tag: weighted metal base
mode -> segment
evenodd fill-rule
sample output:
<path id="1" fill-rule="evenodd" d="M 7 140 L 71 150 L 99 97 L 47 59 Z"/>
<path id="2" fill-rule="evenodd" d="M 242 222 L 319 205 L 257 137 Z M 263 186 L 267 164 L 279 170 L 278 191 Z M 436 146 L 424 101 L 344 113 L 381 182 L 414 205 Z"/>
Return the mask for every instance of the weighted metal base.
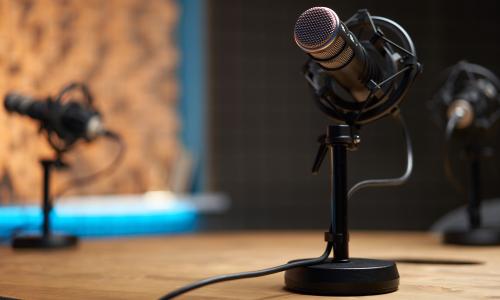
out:
<path id="1" fill-rule="evenodd" d="M 334 262 L 330 259 L 320 264 L 307 267 L 299 267 L 285 271 L 285 283 L 286 289 L 300 293 L 318 295 L 361 296 L 365 295 L 382 294 L 397 291 L 399 283 L 399 274 L 395 262 L 379 260 L 358 258 L 353 258 L 346 262 Z"/>
<path id="2" fill-rule="evenodd" d="M 66 248 L 76 246 L 78 242 L 78 238 L 76 236 L 52 234 L 47 236 L 33 235 L 22 235 L 14 237 L 12 241 L 12 247 L 18 249 L 55 249 Z"/>
<path id="3" fill-rule="evenodd" d="M 443 237 L 443 242 L 447 244 L 463 245 L 478 246 L 485 246 L 500 245 L 500 229 L 488 228 L 480 228 L 476 229 L 452 230 L 444 232 Z"/>

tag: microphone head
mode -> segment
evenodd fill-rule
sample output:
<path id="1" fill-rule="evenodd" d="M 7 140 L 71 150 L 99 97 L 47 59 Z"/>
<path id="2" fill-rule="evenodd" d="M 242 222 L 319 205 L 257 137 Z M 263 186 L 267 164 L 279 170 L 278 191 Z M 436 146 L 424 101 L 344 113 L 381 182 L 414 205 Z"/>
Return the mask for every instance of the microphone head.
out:
<path id="1" fill-rule="evenodd" d="M 33 100 L 31 97 L 27 97 L 20 94 L 14 93 L 10 93 L 5 96 L 4 101 L 4 108 L 9 112 L 15 112 L 23 114 L 27 113 L 27 111 Z"/>
<path id="2" fill-rule="evenodd" d="M 102 135 L 106 133 L 105 127 L 99 115 L 94 115 L 88 120 L 85 134 L 88 139 L 91 140 L 97 137 Z"/>
<path id="3" fill-rule="evenodd" d="M 328 47 L 335 39 L 339 30 L 340 20 L 334 11 L 326 7 L 314 7 L 302 13 L 295 24 L 294 33 L 294 37 L 297 44 L 301 49 L 308 53 L 320 51 Z"/>
<path id="4" fill-rule="evenodd" d="M 467 101 L 463 99 L 457 99 L 452 102 L 448 108 L 447 113 L 448 118 L 457 117 L 457 128 L 462 129 L 467 127 L 471 125 L 474 120 L 475 116 L 474 110 L 471 104 Z"/>

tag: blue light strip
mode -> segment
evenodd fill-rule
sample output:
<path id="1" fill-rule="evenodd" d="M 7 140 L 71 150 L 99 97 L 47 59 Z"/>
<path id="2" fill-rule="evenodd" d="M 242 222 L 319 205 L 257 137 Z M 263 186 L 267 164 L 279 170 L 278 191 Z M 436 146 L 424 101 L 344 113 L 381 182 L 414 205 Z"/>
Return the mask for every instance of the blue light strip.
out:
<path id="1" fill-rule="evenodd" d="M 51 216 L 51 222 L 53 230 L 72 234 L 82 237 L 113 237 L 122 236 L 168 234 L 191 232 L 196 229 L 197 222 L 197 215 L 196 208 L 188 203 L 178 201 L 162 208 L 155 208 L 139 203 L 117 203 L 110 205 L 103 202 L 99 204 L 82 204 L 72 205 L 64 204 L 56 205 Z M 14 232 L 39 231 L 42 221 L 42 213 L 40 207 L 35 205 L 28 206 L 8 206 L 0 208 L 0 238 L 8 240 Z"/>
<path id="2" fill-rule="evenodd" d="M 199 192 L 203 191 L 205 184 L 206 119 L 206 103 L 207 99 L 206 74 L 206 26 L 207 4 L 205 0 L 178 0 L 181 12 L 178 30 L 178 41 L 180 49 L 181 58 L 179 72 L 181 91 L 179 106 L 179 111 L 182 122 L 181 140 L 194 157 L 196 164 L 193 187 L 191 192 Z"/>

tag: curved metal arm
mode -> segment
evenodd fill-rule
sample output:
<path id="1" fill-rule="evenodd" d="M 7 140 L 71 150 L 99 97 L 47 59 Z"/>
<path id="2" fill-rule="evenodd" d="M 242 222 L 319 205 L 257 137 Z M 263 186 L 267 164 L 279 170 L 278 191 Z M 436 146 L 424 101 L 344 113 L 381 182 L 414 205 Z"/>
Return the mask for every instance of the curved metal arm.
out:
<path id="1" fill-rule="evenodd" d="M 379 179 L 372 179 L 366 180 L 359 182 L 352 186 L 348 193 L 348 200 L 352 197 L 354 193 L 364 188 L 373 187 L 378 187 L 397 186 L 402 184 L 406 182 L 409 178 L 412 172 L 413 166 L 413 152 L 411 140 L 406 124 L 402 116 L 399 113 L 392 116 L 400 123 L 402 129 L 406 144 L 407 157 L 406 164 L 406 169 L 403 175 L 399 177 L 395 178 Z"/>

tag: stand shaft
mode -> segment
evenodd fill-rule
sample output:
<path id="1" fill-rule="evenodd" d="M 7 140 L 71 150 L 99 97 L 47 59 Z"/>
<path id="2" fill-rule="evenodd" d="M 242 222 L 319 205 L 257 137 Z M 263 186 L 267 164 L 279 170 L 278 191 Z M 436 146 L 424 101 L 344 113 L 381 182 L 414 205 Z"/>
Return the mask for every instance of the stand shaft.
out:
<path id="1" fill-rule="evenodd" d="M 467 211 L 469 222 L 469 228 L 465 229 L 451 229 L 444 232 L 443 237 L 444 243 L 449 244 L 462 245 L 479 246 L 500 245 L 500 230 L 493 228 L 483 227 L 480 210 L 482 193 L 481 192 L 481 166 L 480 168 L 481 158 L 484 154 L 483 150 L 477 144 L 468 149 L 469 176 L 468 191 L 467 195 L 468 197 Z"/>
<path id="2" fill-rule="evenodd" d="M 468 197 L 469 197 L 468 210 L 470 227 L 473 229 L 481 228 L 481 217 L 480 213 L 481 195 L 480 170 L 480 158 L 479 153 L 472 153 L 470 159 L 470 179 Z"/>
<path id="3" fill-rule="evenodd" d="M 332 231 L 334 238 L 334 259 L 337 261 L 344 261 L 349 259 L 348 242 L 348 231 L 347 208 L 347 184 L 346 180 L 347 176 L 346 149 L 346 145 L 335 145 L 330 147 L 331 161 L 331 171 L 332 189 L 331 193 L 332 223 Z"/>
<path id="4" fill-rule="evenodd" d="M 43 196 L 43 207 L 42 209 L 43 213 L 43 217 L 42 232 L 44 237 L 49 236 L 51 232 L 50 227 L 50 214 L 52 210 L 52 205 L 50 197 L 50 182 L 51 168 L 54 162 L 49 160 L 42 160 L 41 162 L 43 169 L 43 188 L 42 192 Z"/>
<path id="5" fill-rule="evenodd" d="M 349 240 L 347 210 L 347 146 L 352 143 L 351 126 L 337 124 L 328 127 L 327 136 L 327 141 L 330 149 L 331 191 L 331 231 L 333 240 L 334 256 L 334 261 L 339 262 L 349 260 L 348 242 Z"/>
<path id="6" fill-rule="evenodd" d="M 53 167 L 60 168 L 64 167 L 65 165 L 60 159 L 50 160 L 46 160 L 41 160 L 41 163 L 43 171 L 43 185 L 42 189 L 43 197 L 42 209 L 43 217 L 43 222 L 41 226 L 42 234 L 21 234 L 14 237 L 12 241 L 12 246 L 17 249 L 58 249 L 76 246 L 78 240 L 76 236 L 56 234 L 51 231 L 51 214 L 53 206 L 50 193 L 51 173 Z"/>
<path id="7" fill-rule="evenodd" d="M 326 241 L 333 243 L 334 257 L 314 265 L 293 268 L 285 271 L 285 284 L 287 289 L 296 292 L 317 295 L 331 295 L 356 296 L 389 293 L 398 289 L 399 281 L 399 276 L 395 262 L 355 258 L 349 259 L 348 243 L 349 239 L 347 211 L 348 200 L 347 183 L 347 149 L 354 149 L 357 144 L 353 129 L 349 125 L 337 124 L 329 126 L 326 136 L 323 141 L 322 146 L 327 145 L 330 153 L 331 191 L 331 229 L 325 235 Z M 321 146 L 312 171 L 317 172 L 321 163 L 325 148 Z"/>

